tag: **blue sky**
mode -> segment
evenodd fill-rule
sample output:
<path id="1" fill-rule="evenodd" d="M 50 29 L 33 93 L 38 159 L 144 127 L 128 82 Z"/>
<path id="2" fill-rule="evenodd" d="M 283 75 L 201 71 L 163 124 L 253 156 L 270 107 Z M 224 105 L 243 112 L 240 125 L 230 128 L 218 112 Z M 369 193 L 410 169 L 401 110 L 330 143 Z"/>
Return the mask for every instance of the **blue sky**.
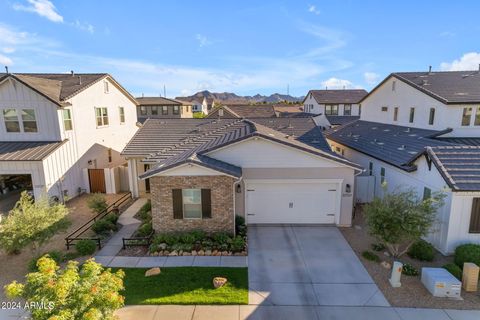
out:
<path id="1" fill-rule="evenodd" d="M 428 70 L 430 64 L 434 70 L 477 69 L 480 62 L 480 25 L 478 21 L 480 2 L 476 1 L 200 1 L 132 1 L 2 0 L 0 4 L 0 65 L 9 65 L 11 72 L 109 72 L 133 94 L 157 95 L 163 92 L 164 84 L 170 97 L 189 94 L 202 90 L 235 92 L 239 94 L 257 94 L 286 93 L 288 84 L 292 95 L 303 95 L 311 88 L 372 87 L 391 72 Z"/>

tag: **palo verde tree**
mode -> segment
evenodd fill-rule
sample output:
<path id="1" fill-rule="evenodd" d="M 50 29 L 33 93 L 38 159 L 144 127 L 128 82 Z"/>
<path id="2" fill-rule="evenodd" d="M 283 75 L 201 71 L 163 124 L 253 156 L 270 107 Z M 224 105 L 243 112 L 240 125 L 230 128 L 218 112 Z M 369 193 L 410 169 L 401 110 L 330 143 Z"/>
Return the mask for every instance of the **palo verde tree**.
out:
<path id="1" fill-rule="evenodd" d="M 0 247 L 10 254 L 18 253 L 28 245 L 32 245 L 33 250 L 36 252 L 41 245 L 42 245 L 57 233 L 66 229 L 70 225 L 67 216 L 69 211 L 65 205 L 59 203 L 49 204 L 46 199 L 41 199 L 36 201 L 26 192 L 22 192 L 20 199 L 9 213 L 0 223 Z"/>
<path id="2" fill-rule="evenodd" d="M 443 206 L 445 194 L 441 193 L 433 193 L 432 196 L 426 199 L 421 199 L 413 189 L 401 190 L 399 189 L 392 192 L 384 191 L 383 198 L 376 198 L 364 207 L 364 211 L 370 234 L 386 246 L 390 253 L 395 257 L 399 257 L 408 251 L 412 244 L 429 233 L 436 219 L 436 213 L 439 208 Z"/>
<path id="3" fill-rule="evenodd" d="M 119 292 L 124 289 L 123 281 L 124 273 L 121 269 L 114 273 L 109 269 L 105 269 L 93 259 L 87 260 L 79 269 L 77 261 L 69 261 L 67 265 L 63 270 L 58 267 L 55 261 L 46 255 L 37 261 L 38 272 L 29 273 L 26 277 L 26 282 L 22 284 L 15 281 L 4 287 L 6 296 L 10 299 L 25 298 L 25 305 L 31 313 L 32 319 L 37 320 L 55 319 L 70 320 L 82 319 L 87 320 L 106 320 L 115 319 L 114 311 L 124 306 L 124 298 Z"/>

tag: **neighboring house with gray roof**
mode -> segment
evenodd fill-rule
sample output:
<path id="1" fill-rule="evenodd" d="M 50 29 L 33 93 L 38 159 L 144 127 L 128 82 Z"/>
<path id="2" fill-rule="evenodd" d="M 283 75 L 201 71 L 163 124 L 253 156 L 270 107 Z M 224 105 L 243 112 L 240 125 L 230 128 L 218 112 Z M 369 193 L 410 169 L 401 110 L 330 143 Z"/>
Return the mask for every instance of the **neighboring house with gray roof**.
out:
<path id="1" fill-rule="evenodd" d="M 76 74 L 72 72 L 64 74 L 0 73 L 0 201 L 12 196 L 17 198 L 20 190 L 31 190 L 36 198 L 44 196 L 54 196 L 62 200 L 74 197 L 84 191 L 93 191 L 114 193 L 120 191 L 123 183 L 123 188 L 128 190 L 128 180 L 120 181 L 120 172 L 127 177 L 126 162 L 120 152 L 136 131 L 136 101 L 125 89 L 108 74 Z"/>
<path id="2" fill-rule="evenodd" d="M 148 119 L 123 150 L 122 155 L 128 159 L 132 193 L 138 197 L 151 192 L 153 224 L 156 231 L 171 232 L 201 229 L 210 232 L 222 231 L 234 233 L 234 215 L 245 216 L 247 223 L 268 224 L 277 223 L 332 224 L 350 226 L 353 207 L 354 176 L 362 171 L 359 166 L 331 152 L 323 137 L 323 133 L 310 118 L 244 119 Z"/>
<path id="3" fill-rule="evenodd" d="M 137 107 L 137 117 L 139 122 L 143 123 L 146 119 L 151 118 L 193 118 L 193 109 L 192 104 L 187 102 L 161 97 L 147 97 L 143 96 L 136 98 L 138 104 Z"/>
<path id="4" fill-rule="evenodd" d="M 360 89 L 340 89 L 338 90 L 326 89 L 324 90 L 310 90 L 305 97 L 304 102 L 303 100 L 304 111 L 314 114 L 319 114 L 327 116 L 360 116 L 362 109 L 360 102 L 367 94 L 367 91 Z"/>
<path id="5" fill-rule="evenodd" d="M 365 168 L 364 173 L 356 179 L 357 189 L 365 192 L 356 194 L 357 201 L 369 201 L 374 196 L 383 196 L 382 182 L 386 182 L 388 190 L 404 187 L 414 188 L 420 197 L 428 197 L 433 192 L 442 192 L 446 194 L 445 204 L 437 213 L 438 220 L 427 240 L 446 255 L 452 253 L 459 244 L 470 242 L 480 243 L 480 98 L 480 76 L 478 71 L 430 72 L 412 72 L 392 73 L 366 96 L 362 101 L 363 111 L 359 120 L 327 131 L 326 136 L 332 150 Z"/>

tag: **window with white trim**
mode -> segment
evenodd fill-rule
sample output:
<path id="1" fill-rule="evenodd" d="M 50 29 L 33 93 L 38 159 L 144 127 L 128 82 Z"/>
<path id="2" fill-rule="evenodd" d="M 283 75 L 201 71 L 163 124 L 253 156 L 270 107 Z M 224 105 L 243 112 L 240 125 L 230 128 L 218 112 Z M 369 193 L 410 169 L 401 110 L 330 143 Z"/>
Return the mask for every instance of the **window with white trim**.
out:
<path id="1" fill-rule="evenodd" d="M 463 110 L 461 125 L 464 126 L 469 126 L 471 121 L 472 111 L 473 110 L 472 107 L 465 107 Z"/>
<path id="2" fill-rule="evenodd" d="M 7 133 L 8 132 L 21 132 L 20 127 L 20 125 L 16 109 L 4 109 L 3 112 L 4 121 Z"/>
<path id="3" fill-rule="evenodd" d="M 120 124 L 124 124 L 125 122 L 125 112 L 124 107 L 119 107 L 119 112 Z"/>
<path id="4" fill-rule="evenodd" d="M 182 189 L 183 211 L 183 219 L 202 219 L 202 214 L 201 189 Z"/>
<path id="5" fill-rule="evenodd" d="M 99 127 L 107 126 L 109 125 L 108 112 L 107 108 L 105 107 L 95 107 L 96 122 L 96 126 Z"/>
<path id="6" fill-rule="evenodd" d="M 73 129 L 73 124 L 72 120 L 71 111 L 70 109 L 64 109 L 62 110 L 63 116 L 64 130 L 69 131 Z"/>

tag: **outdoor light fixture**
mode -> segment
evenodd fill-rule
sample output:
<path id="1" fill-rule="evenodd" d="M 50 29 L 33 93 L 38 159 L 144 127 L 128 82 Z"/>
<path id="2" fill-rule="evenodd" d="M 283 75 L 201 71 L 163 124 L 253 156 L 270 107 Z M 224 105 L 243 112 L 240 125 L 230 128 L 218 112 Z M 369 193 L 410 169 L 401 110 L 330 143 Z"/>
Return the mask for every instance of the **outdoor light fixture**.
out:
<path id="1" fill-rule="evenodd" d="M 346 184 L 346 190 L 345 188 L 346 193 L 351 193 L 351 185 L 350 184 Z"/>
<path id="2" fill-rule="evenodd" d="M 236 193 L 241 193 L 241 186 L 242 185 L 238 184 L 236 186 Z"/>

